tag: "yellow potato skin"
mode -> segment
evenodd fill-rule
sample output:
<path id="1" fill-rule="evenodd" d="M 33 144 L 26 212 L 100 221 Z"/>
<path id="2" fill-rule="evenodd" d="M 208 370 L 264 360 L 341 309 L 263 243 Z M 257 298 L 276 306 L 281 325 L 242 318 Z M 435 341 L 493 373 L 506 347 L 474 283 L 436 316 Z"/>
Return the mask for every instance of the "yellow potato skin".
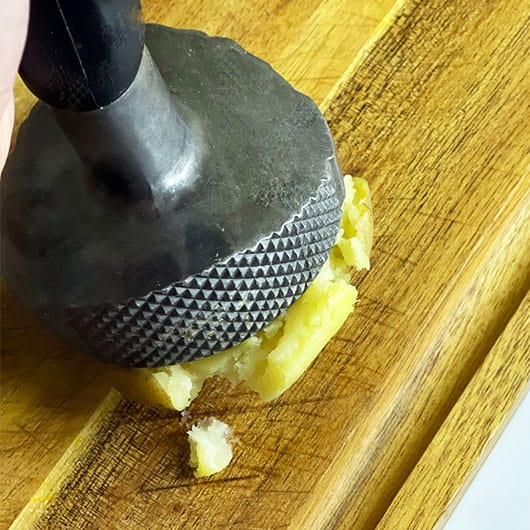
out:
<path id="1" fill-rule="evenodd" d="M 271 400 L 282 394 L 299 378 L 342 325 L 353 309 L 357 296 L 357 290 L 349 283 L 350 269 L 369 269 L 373 230 L 371 198 L 368 184 L 364 179 L 347 175 L 344 179 L 346 193 L 343 208 L 343 216 L 336 242 L 324 267 L 301 297 L 282 315 L 254 336 L 234 347 L 206 358 L 178 365 L 158 368 L 135 368 L 113 367 L 109 370 L 111 381 L 125 396 L 149 405 L 156 405 L 178 410 L 184 410 L 198 394 L 205 380 L 215 375 L 225 377 L 234 383 L 243 382 L 265 400 Z"/>

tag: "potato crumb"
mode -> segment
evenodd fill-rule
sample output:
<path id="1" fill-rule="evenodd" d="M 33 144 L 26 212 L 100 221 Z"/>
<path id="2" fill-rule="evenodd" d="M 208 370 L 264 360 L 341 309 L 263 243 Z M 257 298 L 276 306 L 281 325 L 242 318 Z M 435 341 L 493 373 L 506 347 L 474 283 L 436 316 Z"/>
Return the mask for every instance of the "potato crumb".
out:
<path id="1" fill-rule="evenodd" d="M 190 457 L 189 464 L 194 470 L 194 476 L 197 478 L 209 476 L 218 472 L 227 467 L 231 460 L 233 455 L 230 440 L 232 432 L 229 426 L 214 417 L 208 417 L 198 422 L 187 432 L 190 449 Z"/>

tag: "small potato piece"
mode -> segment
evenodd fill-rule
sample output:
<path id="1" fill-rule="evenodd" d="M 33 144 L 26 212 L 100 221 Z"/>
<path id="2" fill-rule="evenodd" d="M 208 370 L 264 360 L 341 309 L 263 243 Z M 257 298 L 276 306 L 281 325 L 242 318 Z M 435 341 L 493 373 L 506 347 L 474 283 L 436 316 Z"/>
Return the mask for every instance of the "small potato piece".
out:
<path id="1" fill-rule="evenodd" d="M 197 478 L 208 476 L 218 472 L 227 467 L 232 458 L 232 449 L 229 438 L 231 434 L 231 430 L 229 426 L 213 417 L 202 419 L 187 432 L 190 446 L 190 467 L 195 468 L 194 475 Z"/>

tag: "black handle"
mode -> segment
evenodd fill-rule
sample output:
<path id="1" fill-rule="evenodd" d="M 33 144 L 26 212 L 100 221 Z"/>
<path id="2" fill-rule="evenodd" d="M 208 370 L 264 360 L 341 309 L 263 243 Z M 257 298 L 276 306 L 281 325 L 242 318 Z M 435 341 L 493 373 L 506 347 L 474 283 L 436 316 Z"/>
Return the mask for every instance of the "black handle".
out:
<path id="1" fill-rule="evenodd" d="M 141 0 L 31 0 L 29 30 L 20 70 L 20 74 L 28 87 L 38 98 L 57 108 L 74 111 L 88 111 L 103 107 L 114 101 L 129 87 L 135 76 L 139 66 L 143 50 L 145 26 L 141 18 Z"/>

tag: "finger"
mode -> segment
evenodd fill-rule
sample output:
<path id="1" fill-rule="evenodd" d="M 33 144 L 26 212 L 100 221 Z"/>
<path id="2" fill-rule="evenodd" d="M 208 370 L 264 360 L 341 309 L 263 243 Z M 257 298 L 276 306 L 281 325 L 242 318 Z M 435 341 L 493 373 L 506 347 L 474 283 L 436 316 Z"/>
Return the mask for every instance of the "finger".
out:
<path id="1" fill-rule="evenodd" d="M 13 96 L 12 91 L 15 78 L 22 54 L 27 31 L 29 12 L 29 0 L 0 0 L 0 123 L 0 171 L 3 166 L 8 151 L 14 118 Z"/>
<path id="2" fill-rule="evenodd" d="M 22 54 L 27 31 L 28 18 L 29 14 L 29 0 L 0 0 L 0 110 L 0 116 L 8 104 L 15 78 Z"/>
<path id="3" fill-rule="evenodd" d="M 13 128 L 14 120 L 14 99 L 11 97 L 6 106 L 3 113 L 0 117 L 0 171 L 2 168 L 8 154 L 10 143 L 10 139 Z"/>

